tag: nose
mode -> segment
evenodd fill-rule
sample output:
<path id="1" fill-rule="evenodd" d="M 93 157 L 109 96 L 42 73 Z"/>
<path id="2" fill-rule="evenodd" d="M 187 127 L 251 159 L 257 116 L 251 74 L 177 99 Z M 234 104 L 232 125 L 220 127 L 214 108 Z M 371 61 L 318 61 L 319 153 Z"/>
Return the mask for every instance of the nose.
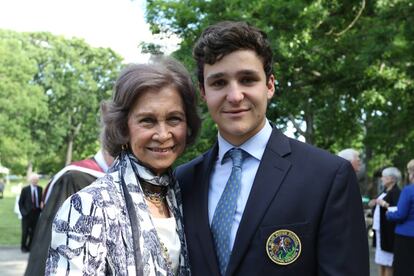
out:
<path id="1" fill-rule="evenodd" d="M 161 143 L 163 143 L 172 137 L 172 134 L 170 130 L 168 125 L 165 123 L 160 123 L 157 128 L 156 132 L 153 136 L 153 138 Z"/>
<path id="2" fill-rule="evenodd" d="M 239 86 L 237 82 L 233 82 L 229 84 L 227 95 L 226 97 L 228 102 L 233 103 L 240 103 L 244 98 L 244 94 L 241 87 Z"/>

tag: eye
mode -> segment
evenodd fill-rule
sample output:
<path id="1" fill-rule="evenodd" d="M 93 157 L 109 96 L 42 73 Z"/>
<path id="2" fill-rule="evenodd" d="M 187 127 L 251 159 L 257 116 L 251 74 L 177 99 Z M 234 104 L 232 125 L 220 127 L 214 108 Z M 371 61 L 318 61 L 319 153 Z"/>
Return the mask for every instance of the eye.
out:
<path id="1" fill-rule="evenodd" d="M 241 78 L 240 82 L 244 85 L 250 85 L 254 84 L 257 80 L 256 78 L 249 76 L 244 76 L 246 77 Z"/>
<path id="2" fill-rule="evenodd" d="M 210 84 L 211 87 L 218 88 L 222 87 L 226 85 L 226 81 L 222 79 L 217 79 L 213 81 Z"/>
<path id="3" fill-rule="evenodd" d="M 155 119 L 149 117 L 145 117 L 143 118 L 142 118 L 137 122 L 141 125 L 147 127 L 149 127 L 155 124 Z"/>
<path id="4" fill-rule="evenodd" d="M 179 124 L 184 121 L 184 118 L 180 116 L 172 116 L 168 118 L 168 123 L 173 126 L 175 126 Z"/>

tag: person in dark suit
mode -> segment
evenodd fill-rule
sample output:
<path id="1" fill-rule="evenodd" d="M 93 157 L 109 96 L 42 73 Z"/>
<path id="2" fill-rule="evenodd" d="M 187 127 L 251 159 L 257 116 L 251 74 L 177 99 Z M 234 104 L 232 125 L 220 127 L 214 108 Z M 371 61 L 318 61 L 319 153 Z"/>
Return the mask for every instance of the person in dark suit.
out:
<path id="1" fill-rule="evenodd" d="M 39 175 L 34 173 L 29 176 L 30 185 L 24 187 L 21 192 L 19 200 L 19 207 L 22 217 L 22 227 L 21 252 L 28 252 L 30 251 L 34 230 L 36 226 L 41 210 L 41 204 L 42 188 L 38 185 L 39 179 Z"/>
<path id="2" fill-rule="evenodd" d="M 267 275 L 369 275 L 369 253 L 361 199 L 355 173 L 349 161 L 312 146 L 286 137 L 266 118 L 267 105 L 273 96 L 275 89 L 272 68 L 272 52 L 265 34 L 258 29 L 243 22 L 233 22 L 225 21 L 206 28 L 196 43 L 193 52 L 196 61 L 200 92 L 218 129 L 218 138 L 212 148 L 200 156 L 176 169 L 176 175 L 182 190 L 185 229 L 193 275 L 238 275 L 242 276 Z"/>

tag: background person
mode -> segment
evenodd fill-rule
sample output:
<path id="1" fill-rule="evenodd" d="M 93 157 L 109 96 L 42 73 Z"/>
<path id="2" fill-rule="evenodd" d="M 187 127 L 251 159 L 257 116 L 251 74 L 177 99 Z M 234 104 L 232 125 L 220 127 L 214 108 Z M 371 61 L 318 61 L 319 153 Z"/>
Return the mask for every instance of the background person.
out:
<path id="1" fill-rule="evenodd" d="M 188 73 L 181 64 L 171 59 L 162 59 L 150 64 L 132 65 L 123 70 L 115 85 L 113 100 L 106 103 L 106 111 L 103 115 L 102 145 L 113 156 L 117 156 L 110 173 L 69 198 L 60 209 L 54 221 L 52 240 L 46 267 L 46 274 L 67 275 L 95 274 L 116 275 L 190 275 L 186 245 L 182 223 L 182 213 L 179 187 L 172 175 L 171 165 L 187 146 L 195 140 L 201 122 L 197 116 L 195 91 Z"/>
<path id="2" fill-rule="evenodd" d="M 37 275 L 44 275 L 45 271 L 46 261 L 51 240 L 52 228 L 53 219 L 60 207 L 67 198 L 93 182 L 99 177 L 103 176 L 113 161 L 113 158 L 103 150 L 99 150 L 92 158 L 90 158 L 74 162 L 57 173 L 53 177 L 46 187 L 43 196 L 43 207 L 41 215 L 36 226 L 32 242 L 32 246 L 33 250 L 30 254 L 25 273 L 26 276 Z"/>
<path id="3" fill-rule="evenodd" d="M 400 190 L 397 184 L 401 181 L 401 173 L 396 167 L 387 167 L 382 172 L 382 182 L 385 190 L 375 199 L 371 200 L 369 203 L 370 206 L 375 206 L 373 218 L 373 229 L 375 232 L 375 261 L 379 266 L 379 276 L 392 276 L 392 272 L 393 258 L 395 222 L 388 221 L 385 216 L 387 208 L 396 206 L 400 195 Z"/>
<path id="4" fill-rule="evenodd" d="M 361 167 L 361 161 L 359 156 L 359 152 L 356 150 L 351 148 L 347 148 L 339 152 L 337 155 L 349 161 L 351 164 L 355 172 L 357 173 L 360 171 Z"/>
<path id="5" fill-rule="evenodd" d="M 393 212 L 389 211 L 385 214 L 388 220 L 396 222 L 397 224 L 395 228 L 394 254 L 393 271 L 393 276 L 399 276 L 414 275 L 414 263 L 413 259 L 414 253 L 414 158 L 407 164 L 408 177 L 409 183 L 402 191 L 397 206 L 397 210 Z"/>
<path id="6" fill-rule="evenodd" d="M 41 211 L 40 205 L 41 203 L 42 187 L 38 186 L 39 179 L 39 175 L 33 172 L 29 177 L 29 185 L 24 187 L 21 192 L 19 199 L 19 209 L 22 216 L 22 227 L 21 250 L 23 252 L 29 252 L 31 248 L 31 245 L 34 231 Z"/>
<path id="7" fill-rule="evenodd" d="M 368 244 L 363 215 L 361 198 L 353 169 L 345 160 L 320 149 L 287 137 L 268 121 L 266 114 L 267 105 L 273 96 L 275 89 L 272 68 L 272 52 L 265 33 L 244 22 L 220 22 L 205 29 L 196 43 L 193 52 L 196 61 L 200 92 L 218 129 L 217 141 L 211 149 L 197 158 L 177 168 L 176 175 L 182 189 L 185 228 L 192 271 L 193 275 L 234 275 L 243 276 L 266 275 L 369 275 Z"/>
<path id="8" fill-rule="evenodd" d="M 4 196 L 5 183 L 1 177 L 0 179 L 0 198 L 1 200 Z"/>

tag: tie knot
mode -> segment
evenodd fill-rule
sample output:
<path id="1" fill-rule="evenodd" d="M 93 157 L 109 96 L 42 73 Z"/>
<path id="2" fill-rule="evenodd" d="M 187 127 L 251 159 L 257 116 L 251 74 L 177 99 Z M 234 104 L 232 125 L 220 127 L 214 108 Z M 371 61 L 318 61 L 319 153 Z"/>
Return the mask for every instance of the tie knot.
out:
<path id="1" fill-rule="evenodd" d="M 232 160 L 233 164 L 233 167 L 241 167 L 243 161 L 247 154 L 245 151 L 239 148 L 232 148 L 228 153 L 228 154 Z"/>

